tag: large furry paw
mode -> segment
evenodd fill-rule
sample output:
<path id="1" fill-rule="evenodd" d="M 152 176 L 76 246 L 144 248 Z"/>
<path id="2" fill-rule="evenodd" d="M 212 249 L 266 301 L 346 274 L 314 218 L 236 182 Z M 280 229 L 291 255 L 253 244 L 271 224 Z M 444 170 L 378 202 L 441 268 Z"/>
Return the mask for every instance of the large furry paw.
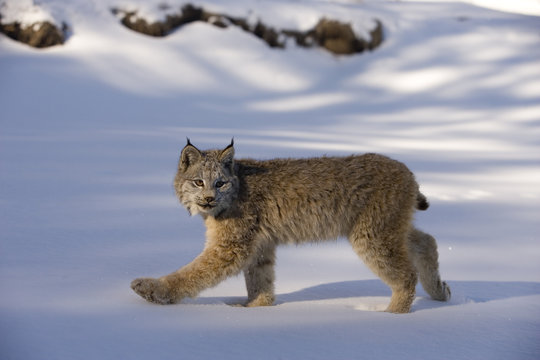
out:
<path id="1" fill-rule="evenodd" d="M 451 298 L 451 291 L 449 285 L 445 282 L 443 280 L 442 285 L 442 294 L 443 294 L 440 300 L 443 301 L 449 301 Z"/>
<path id="2" fill-rule="evenodd" d="M 159 279 L 151 278 L 139 278 L 132 281 L 131 287 L 135 292 L 146 300 L 158 304 L 172 304 L 176 302 L 172 295 L 170 290 L 166 284 Z"/>
<path id="3" fill-rule="evenodd" d="M 253 299 L 248 301 L 245 305 L 247 307 L 271 306 L 273 305 L 275 298 L 273 294 L 259 294 L 258 296 Z"/>
<path id="4" fill-rule="evenodd" d="M 393 290 L 391 299 L 389 304 L 385 311 L 390 313 L 401 314 L 409 313 L 411 308 L 412 303 L 415 297 L 415 293 L 414 288 L 412 291 L 402 290 L 401 291 Z"/>

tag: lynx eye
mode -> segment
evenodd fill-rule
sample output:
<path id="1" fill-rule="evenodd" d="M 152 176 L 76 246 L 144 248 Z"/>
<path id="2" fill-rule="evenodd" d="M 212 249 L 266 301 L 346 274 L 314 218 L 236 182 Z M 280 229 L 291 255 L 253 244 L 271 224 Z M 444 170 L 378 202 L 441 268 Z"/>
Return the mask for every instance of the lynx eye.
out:
<path id="1" fill-rule="evenodd" d="M 220 188 L 226 184 L 226 182 L 222 181 L 218 181 L 215 183 L 215 187 L 218 188 Z"/>
<path id="2" fill-rule="evenodd" d="M 197 180 L 193 180 L 193 183 L 198 187 L 203 187 L 204 185 L 204 181 L 200 179 L 195 179 Z"/>

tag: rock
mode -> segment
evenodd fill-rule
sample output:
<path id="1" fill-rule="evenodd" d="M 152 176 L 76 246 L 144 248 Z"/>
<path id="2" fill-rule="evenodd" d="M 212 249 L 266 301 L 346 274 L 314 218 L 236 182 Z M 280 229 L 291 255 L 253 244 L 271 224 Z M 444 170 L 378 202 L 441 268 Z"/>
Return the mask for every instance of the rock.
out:
<path id="1" fill-rule="evenodd" d="M 384 39 L 384 35 L 382 23 L 378 20 L 376 20 L 376 26 L 370 33 L 371 40 L 367 43 L 368 47 L 369 50 L 373 50 L 382 44 L 382 43 Z"/>
<path id="2" fill-rule="evenodd" d="M 126 12 L 116 8 L 112 9 L 113 14 L 117 15 L 119 14 L 123 14 L 121 21 L 122 24 L 130 29 L 143 34 L 156 37 L 162 37 L 167 35 L 171 32 L 183 25 L 191 22 L 203 20 L 203 10 L 192 5 L 188 3 L 188 5 L 183 6 L 180 13 L 176 15 L 167 15 L 165 21 L 160 22 L 148 23 L 144 19 L 136 17 L 136 12 Z"/>
<path id="3" fill-rule="evenodd" d="M 132 18 L 137 14 L 133 13 L 126 13 L 124 17 L 122 18 L 121 23 L 128 28 L 134 31 L 147 35 L 157 37 L 161 37 L 166 35 L 168 31 L 168 27 L 165 23 L 161 22 L 157 22 L 150 24 L 146 22 L 146 20 L 138 18 L 134 19 Z"/>
<path id="4" fill-rule="evenodd" d="M 47 21 L 36 23 L 26 27 L 22 27 L 20 23 L 17 22 L 5 24 L 0 24 L 0 32 L 15 40 L 37 48 L 43 48 L 63 44 L 65 40 L 65 32 L 68 26 L 64 24 L 62 29 L 60 29 L 53 24 Z"/>
<path id="5" fill-rule="evenodd" d="M 256 25 L 252 32 L 256 36 L 260 38 L 266 42 L 270 47 L 284 48 L 286 45 L 279 40 L 280 34 L 276 30 L 272 28 L 267 26 L 259 21 Z"/>
<path id="6" fill-rule="evenodd" d="M 351 54 L 361 52 L 366 49 L 366 44 L 365 40 L 356 37 L 350 25 L 351 24 L 346 24 L 333 20 L 321 19 L 314 29 L 316 42 L 320 45 L 333 53 L 341 55 L 346 54 Z"/>
<path id="7" fill-rule="evenodd" d="M 356 36 L 350 24 L 324 18 L 312 29 L 304 32 L 293 30 L 277 30 L 265 24 L 259 20 L 254 26 L 249 24 L 248 19 L 232 17 L 228 15 L 208 12 L 201 8 L 189 4 L 182 7 L 181 12 L 176 15 L 167 15 L 166 21 L 149 24 L 143 19 L 136 17 L 136 13 L 113 9 L 114 14 L 123 14 L 121 21 L 125 26 L 135 31 L 152 36 L 165 36 L 183 25 L 196 21 L 202 21 L 224 29 L 229 26 L 236 26 L 252 34 L 266 42 L 272 48 L 285 48 L 286 38 L 292 38 L 298 46 L 308 47 L 320 46 L 337 55 L 348 55 L 362 52 L 366 50 L 373 50 L 383 42 L 383 32 L 382 25 L 378 20 L 376 26 L 370 33 L 371 39 L 365 40 Z"/>

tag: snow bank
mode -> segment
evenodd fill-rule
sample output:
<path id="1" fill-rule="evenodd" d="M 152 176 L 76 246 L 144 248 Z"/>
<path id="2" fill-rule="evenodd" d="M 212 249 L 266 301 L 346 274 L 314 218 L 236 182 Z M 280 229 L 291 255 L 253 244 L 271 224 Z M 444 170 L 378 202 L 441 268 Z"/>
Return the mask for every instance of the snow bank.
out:
<path id="1" fill-rule="evenodd" d="M 0 4 L 0 13 L 2 16 L 1 21 L 3 24 L 8 23 L 19 22 L 24 27 L 30 26 L 36 23 L 48 21 L 54 24 L 55 20 L 48 10 L 35 4 L 33 0 L 21 0 L 15 1 L 12 0 L 8 1 L 2 1 Z"/>

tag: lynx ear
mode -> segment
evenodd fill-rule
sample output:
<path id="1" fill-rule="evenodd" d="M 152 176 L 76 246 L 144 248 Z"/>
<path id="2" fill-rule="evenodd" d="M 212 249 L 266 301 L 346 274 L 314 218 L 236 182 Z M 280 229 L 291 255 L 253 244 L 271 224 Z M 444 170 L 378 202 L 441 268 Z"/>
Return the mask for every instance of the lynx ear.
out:
<path id="1" fill-rule="evenodd" d="M 222 166 L 229 168 L 232 172 L 234 165 L 234 138 L 233 138 L 230 145 L 229 145 L 223 150 L 222 151 L 219 157 L 220 162 L 224 165 Z"/>
<path id="2" fill-rule="evenodd" d="M 191 144 L 189 138 L 187 140 L 187 144 L 183 149 L 181 153 L 180 162 L 180 169 L 181 167 L 184 171 L 185 170 L 190 166 L 197 162 L 202 158 L 202 154 L 201 153 L 196 147 Z"/>

